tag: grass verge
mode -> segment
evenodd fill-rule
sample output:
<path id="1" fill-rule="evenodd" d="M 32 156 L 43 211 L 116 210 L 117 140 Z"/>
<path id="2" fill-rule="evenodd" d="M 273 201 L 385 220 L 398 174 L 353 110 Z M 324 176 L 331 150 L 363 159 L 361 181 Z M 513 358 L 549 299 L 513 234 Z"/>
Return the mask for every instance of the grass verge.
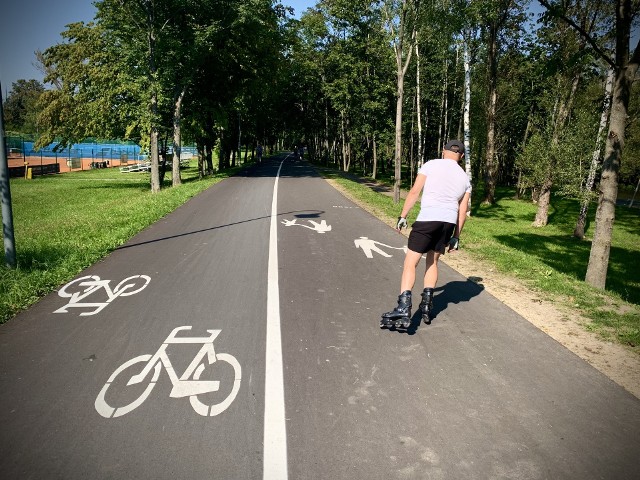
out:
<path id="1" fill-rule="evenodd" d="M 619 342 L 640 355 L 640 271 L 637 267 L 640 254 L 640 210 L 623 207 L 617 208 L 613 236 L 606 291 L 595 289 L 584 282 L 591 244 L 590 239 L 578 240 L 572 236 L 579 210 L 578 201 L 554 197 L 550 210 L 549 225 L 543 228 L 531 227 L 537 207 L 529 201 L 515 199 L 513 189 L 499 189 L 496 204 L 489 206 L 480 205 L 477 194 L 472 203 L 472 214 L 464 229 L 461 245 L 471 256 L 493 265 L 500 272 L 517 278 L 531 289 L 560 304 L 587 320 L 585 328 L 608 340 Z M 332 179 L 352 197 L 375 215 L 391 224 L 395 222 L 402 205 L 396 205 L 388 195 L 376 192 L 350 175 L 334 170 L 323 169 L 322 174 L 327 178 Z M 593 232 L 594 208 L 591 210 L 587 227 L 587 237 Z M 414 221 L 419 209 L 414 206 L 408 220 Z"/>
<path id="2" fill-rule="evenodd" d="M 11 179 L 11 187 L 15 240 L 18 268 L 0 267 L 0 323 L 3 323 L 111 252 L 137 233 L 172 211 L 192 197 L 214 184 L 236 173 L 242 166 L 227 170 L 199 180 L 196 164 L 194 160 L 189 167 L 181 171 L 182 186 L 171 188 L 171 172 L 166 173 L 163 190 L 156 194 L 150 193 L 149 173 L 121 173 L 116 169 L 100 169 L 49 176 L 36 177 L 32 180 Z"/>

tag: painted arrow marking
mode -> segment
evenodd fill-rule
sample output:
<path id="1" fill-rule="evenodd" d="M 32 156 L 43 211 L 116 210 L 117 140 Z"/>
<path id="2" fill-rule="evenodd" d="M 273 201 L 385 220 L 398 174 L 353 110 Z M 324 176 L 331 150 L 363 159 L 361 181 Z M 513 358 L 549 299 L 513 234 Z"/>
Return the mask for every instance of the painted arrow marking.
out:
<path id="1" fill-rule="evenodd" d="M 312 226 L 301 224 L 297 224 L 297 219 L 289 220 L 284 219 L 282 222 L 283 225 L 288 226 L 299 226 L 313 230 L 319 233 L 325 233 L 331 231 L 332 227 L 326 223 L 326 220 L 323 220 L 319 223 L 312 220 L 307 220 Z"/>

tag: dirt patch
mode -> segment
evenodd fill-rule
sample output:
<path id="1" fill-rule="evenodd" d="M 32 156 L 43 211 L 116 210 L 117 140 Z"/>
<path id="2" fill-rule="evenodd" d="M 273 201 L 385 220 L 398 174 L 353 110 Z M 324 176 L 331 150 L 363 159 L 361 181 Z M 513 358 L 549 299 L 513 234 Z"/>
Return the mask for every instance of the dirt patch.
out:
<path id="1" fill-rule="evenodd" d="M 467 278 L 480 284 L 492 295 L 541 330 L 615 382 L 640 399 L 640 355 L 630 351 L 620 344 L 606 341 L 596 334 L 585 329 L 588 320 L 579 316 L 573 311 L 552 299 L 544 299 L 529 289 L 519 280 L 497 272 L 490 264 L 473 259 L 463 250 L 442 257 L 443 262 Z M 392 227 L 397 220 L 372 210 L 361 203 L 332 180 L 327 180 L 331 185 L 360 206 Z M 377 190 L 386 193 L 383 186 Z M 375 183 L 362 181 L 367 185 Z"/>

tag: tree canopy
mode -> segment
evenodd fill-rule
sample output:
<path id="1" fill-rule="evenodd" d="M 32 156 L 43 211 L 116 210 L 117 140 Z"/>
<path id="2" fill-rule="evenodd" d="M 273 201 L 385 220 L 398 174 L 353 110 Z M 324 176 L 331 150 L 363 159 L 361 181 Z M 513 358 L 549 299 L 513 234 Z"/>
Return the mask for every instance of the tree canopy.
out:
<path id="1" fill-rule="evenodd" d="M 614 203 L 619 183 L 635 187 L 640 176 L 638 52 L 639 0 L 542 0 L 536 3 L 525 0 L 322 0 L 295 19 L 290 8 L 273 0 L 98 0 L 94 22 L 68 24 L 60 42 L 39 55 L 50 89 L 44 91 L 30 81 L 15 85 L 7 102 L 7 123 L 17 129 L 34 130 L 36 112 L 39 147 L 58 139 L 62 146 L 90 137 L 134 139 L 152 154 L 154 172 L 162 172 L 167 151 L 179 152 L 181 142 L 197 143 L 202 176 L 213 170 L 211 152 L 219 152 L 219 169 L 230 165 L 259 142 L 271 149 L 305 145 L 313 161 L 375 177 L 385 176 L 394 180 L 397 187 L 409 185 L 422 161 L 438 156 L 443 144 L 452 137 L 468 139 L 471 175 L 478 195 L 488 203 L 494 202 L 496 186 L 515 186 L 520 196 L 539 203 L 535 225 L 546 225 L 551 195 L 562 195 Z M 609 70 L 616 74 L 610 120 L 603 114 Z M 607 146 L 596 141 L 604 117 L 608 129 Z M 152 175 L 152 190 L 160 189 L 160 177 Z M 595 170 L 595 181 L 589 182 L 590 170 Z M 533 15 L 531 5 L 543 13 Z M 612 130 L 618 143 L 610 141 Z"/>
<path id="2" fill-rule="evenodd" d="M 6 129 L 10 131 L 19 131 L 29 134 L 33 134 L 37 133 L 37 128 L 38 100 L 45 90 L 44 86 L 38 80 L 27 80 L 21 79 L 12 84 L 12 89 L 4 105 L 4 112 L 6 125 Z"/>

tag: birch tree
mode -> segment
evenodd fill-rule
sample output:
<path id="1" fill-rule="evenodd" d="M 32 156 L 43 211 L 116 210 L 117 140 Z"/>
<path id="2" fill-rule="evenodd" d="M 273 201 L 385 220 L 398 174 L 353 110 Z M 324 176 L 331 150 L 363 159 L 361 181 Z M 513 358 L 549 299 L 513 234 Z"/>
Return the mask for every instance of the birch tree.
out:
<path id="1" fill-rule="evenodd" d="M 422 112 L 420 72 L 421 62 L 420 63 L 419 42 L 418 35 L 416 34 L 415 50 L 416 60 L 416 111 L 418 135 L 417 145 L 418 149 L 417 153 L 418 165 L 422 165 L 424 162 L 423 141 L 422 136 Z"/>
<path id="2" fill-rule="evenodd" d="M 464 30 L 463 40 L 463 44 L 464 80 L 464 91 L 463 112 L 464 134 L 465 158 L 465 170 L 469 178 L 472 183 L 471 156 L 470 142 L 471 138 L 470 113 L 471 101 L 471 59 L 470 46 L 473 36 L 472 29 L 467 25 Z M 468 208 L 468 216 L 472 209 Z M 469 202 L 472 201 L 470 196 Z"/>
<path id="3" fill-rule="evenodd" d="M 598 133 L 596 137 L 596 143 L 591 162 L 588 176 L 583 187 L 582 195 L 581 206 L 573 236 L 583 240 L 585 233 L 585 227 L 588 209 L 591 200 L 592 192 L 597 172 L 602 154 L 602 148 L 604 141 L 603 135 L 608 121 L 610 111 L 611 99 L 611 94 L 613 83 L 613 70 L 609 70 L 605 83 L 605 89 L 603 106 L 599 126 Z"/>
<path id="4" fill-rule="evenodd" d="M 616 0 L 614 5 L 615 9 L 615 23 L 612 30 L 615 40 L 615 53 L 611 53 L 602 42 L 603 36 L 590 35 L 577 24 L 574 18 L 570 17 L 561 3 L 548 0 L 538 0 L 551 14 L 562 19 L 582 35 L 591 49 L 613 69 L 614 75 L 611 112 L 601 176 L 598 191 L 598 204 L 596 212 L 595 227 L 585 281 L 591 285 L 601 289 L 605 288 L 609 261 L 618 189 L 618 176 L 625 140 L 625 132 L 632 84 L 640 64 L 640 43 L 630 50 L 631 31 L 632 25 L 636 25 L 640 4 L 639 0 Z"/>
<path id="5" fill-rule="evenodd" d="M 533 226 L 538 227 L 545 226 L 548 221 L 548 213 L 554 181 L 554 174 L 558 161 L 557 155 L 563 150 L 559 148 L 560 140 L 569 121 L 575 98 L 585 70 L 589 68 L 592 58 L 585 49 L 587 41 L 579 35 L 575 38 L 576 34 L 564 21 L 560 24 L 551 28 L 551 37 L 562 39 L 553 54 L 559 67 L 557 84 L 562 87 L 557 91 L 556 108 L 553 117 L 552 133 L 550 155 L 543 181 L 540 187 L 537 211 Z M 599 2 L 582 4 L 579 0 L 575 5 L 569 6 L 582 30 L 590 35 L 599 28 L 603 14 L 602 7 Z"/>

